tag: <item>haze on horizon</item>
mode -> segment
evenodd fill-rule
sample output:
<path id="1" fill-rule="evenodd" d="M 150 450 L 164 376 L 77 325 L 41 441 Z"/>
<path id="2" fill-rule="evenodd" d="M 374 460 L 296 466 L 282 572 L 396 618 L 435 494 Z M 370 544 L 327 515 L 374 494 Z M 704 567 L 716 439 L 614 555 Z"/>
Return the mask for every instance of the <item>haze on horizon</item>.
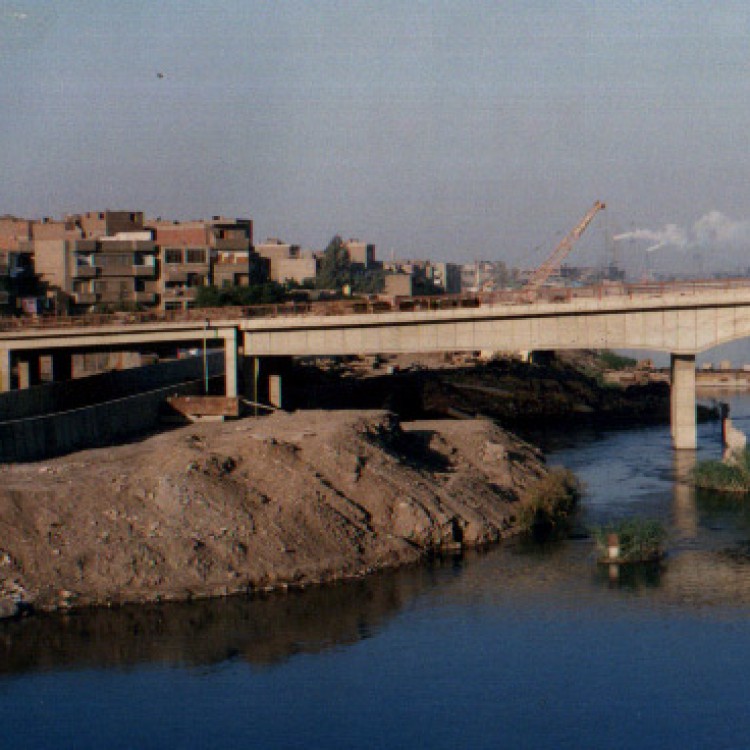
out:
<path id="1" fill-rule="evenodd" d="M 746 3 L 598 1 L 529 2 L 362 0 L 222 1 L 0 0 L 0 212 L 34 217 L 105 208 L 139 210 L 169 218 L 199 218 L 218 213 L 254 218 L 258 240 L 274 235 L 307 247 L 323 247 L 335 232 L 376 243 L 379 256 L 428 257 L 465 262 L 480 257 L 536 266 L 598 198 L 608 203 L 607 217 L 590 227 L 576 251 L 578 263 L 601 257 L 605 233 L 658 232 L 673 224 L 689 239 L 701 218 L 718 213 L 742 228 L 750 219 L 746 187 L 750 153 L 750 7 Z M 680 250 L 701 254 L 703 267 L 746 266 L 746 243 L 735 235 L 734 241 L 673 247 L 665 257 L 680 263 Z M 646 257 L 644 235 L 622 244 L 621 252 Z"/>

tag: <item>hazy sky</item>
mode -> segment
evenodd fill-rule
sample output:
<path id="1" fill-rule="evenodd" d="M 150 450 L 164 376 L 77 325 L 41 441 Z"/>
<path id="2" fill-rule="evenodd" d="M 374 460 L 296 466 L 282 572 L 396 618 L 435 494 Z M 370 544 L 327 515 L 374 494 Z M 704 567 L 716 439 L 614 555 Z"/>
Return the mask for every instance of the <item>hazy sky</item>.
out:
<path id="1" fill-rule="evenodd" d="M 677 225 L 679 237 L 694 237 L 696 222 L 711 212 L 720 211 L 735 230 L 730 243 L 724 231 L 715 247 L 687 243 L 682 249 L 692 257 L 698 252 L 738 258 L 747 252 L 743 231 L 750 226 L 750 5 L 746 2 L 599 0 L 420 1 L 416 0 L 229 0 L 213 2 L 186 0 L 0 0 L 0 213 L 38 216 L 92 209 L 142 209 L 152 216 L 199 218 L 218 213 L 255 219 L 257 240 L 271 234 L 310 247 L 322 247 L 335 232 L 376 242 L 379 256 L 426 256 L 463 261 L 479 257 L 536 265 L 598 198 L 609 204 L 606 219 L 598 216 L 577 251 L 582 263 L 603 246 L 605 226 L 614 233 L 648 229 L 653 235 L 622 243 L 621 251 L 644 255 L 668 223 Z"/>

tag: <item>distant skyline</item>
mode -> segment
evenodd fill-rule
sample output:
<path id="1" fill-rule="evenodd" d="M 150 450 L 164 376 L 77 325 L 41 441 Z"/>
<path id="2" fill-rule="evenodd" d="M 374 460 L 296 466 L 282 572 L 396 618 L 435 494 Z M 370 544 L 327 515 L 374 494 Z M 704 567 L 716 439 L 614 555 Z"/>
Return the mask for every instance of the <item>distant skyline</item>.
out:
<path id="1" fill-rule="evenodd" d="M 604 259 L 604 234 L 643 232 L 618 248 L 631 265 L 700 263 L 704 269 L 747 265 L 744 234 L 713 235 L 705 242 L 692 242 L 701 217 L 723 215 L 735 229 L 750 226 L 750 207 L 746 186 L 750 155 L 750 10 L 746 3 L 594 1 L 525 2 L 352 0 L 309 2 L 90 0 L 0 0 L 0 213 L 36 216 L 110 208 L 185 219 L 221 214 L 254 218 L 258 241 L 272 235 L 309 247 L 323 247 L 335 232 L 376 243 L 381 258 L 397 255 L 464 262 L 479 258 L 536 266 L 597 199 L 607 202 L 607 216 L 596 218 L 570 259 L 582 265 Z M 644 250 L 672 223 L 685 243 L 649 260 Z"/>

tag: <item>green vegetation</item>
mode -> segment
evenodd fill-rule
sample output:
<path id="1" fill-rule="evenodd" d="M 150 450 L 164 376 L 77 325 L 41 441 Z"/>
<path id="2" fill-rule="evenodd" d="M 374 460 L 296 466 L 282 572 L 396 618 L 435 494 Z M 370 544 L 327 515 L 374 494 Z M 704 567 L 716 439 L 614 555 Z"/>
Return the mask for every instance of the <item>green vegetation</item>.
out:
<path id="1" fill-rule="evenodd" d="M 286 289 L 281 285 L 275 282 L 268 282 L 256 285 L 223 287 L 211 286 L 200 287 L 197 291 L 195 305 L 200 308 L 206 308 L 232 306 L 244 306 L 262 304 L 272 304 L 284 301 L 286 294 Z"/>
<path id="2" fill-rule="evenodd" d="M 385 282 L 384 273 L 381 269 L 368 269 L 359 264 L 353 264 L 341 236 L 335 235 L 329 243 L 324 252 L 319 271 L 316 280 L 316 286 L 320 289 L 330 289 L 340 291 L 347 287 L 353 292 L 365 294 L 375 294 L 383 291 Z"/>
<path id="3" fill-rule="evenodd" d="M 576 506 L 581 494 L 581 486 L 579 480 L 570 470 L 559 467 L 551 470 L 530 487 L 529 494 L 530 498 L 528 503 L 522 509 L 519 520 L 522 529 L 527 532 L 542 529 L 558 529 L 566 526 Z"/>
<path id="4" fill-rule="evenodd" d="M 739 493 L 750 493 L 750 450 L 746 449 L 733 454 L 733 461 L 725 462 L 718 460 L 707 460 L 699 462 L 693 471 L 693 479 L 697 487 L 704 489 L 726 492 Z"/>
<path id="5" fill-rule="evenodd" d="M 618 559 L 622 562 L 647 562 L 659 559 L 663 553 L 663 543 L 666 537 L 666 531 L 658 521 L 645 519 L 634 518 L 628 519 L 601 527 L 594 527 L 590 530 L 600 558 L 608 558 L 608 538 L 610 534 L 617 534 L 619 540 L 620 554 Z"/>
<path id="6" fill-rule="evenodd" d="M 598 352 L 598 357 L 601 364 L 605 369 L 614 370 L 620 370 L 635 367 L 637 363 L 635 359 L 618 354 L 608 349 L 605 349 Z"/>

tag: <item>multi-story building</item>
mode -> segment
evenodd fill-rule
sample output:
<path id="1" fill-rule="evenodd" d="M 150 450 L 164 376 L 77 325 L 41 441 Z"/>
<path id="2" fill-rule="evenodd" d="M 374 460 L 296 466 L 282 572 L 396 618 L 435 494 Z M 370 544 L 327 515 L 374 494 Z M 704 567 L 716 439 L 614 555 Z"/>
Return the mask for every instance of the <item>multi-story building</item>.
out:
<path id="1" fill-rule="evenodd" d="M 188 309 L 194 304 L 199 288 L 207 285 L 226 286 L 246 286 L 263 280 L 263 272 L 257 255 L 252 248 L 252 221 L 248 219 L 230 219 L 216 216 L 209 220 L 181 222 L 156 220 L 147 224 L 153 232 L 159 255 L 161 308 L 166 309 Z"/>
<path id="2" fill-rule="evenodd" d="M 352 264 L 362 266 L 366 269 L 372 268 L 375 263 L 375 245 L 363 242 L 356 238 L 352 238 L 343 242 L 344 247 L 347 249 Z"/>
<path id="3" fill-rule="evenodd" d="M 64 306 L 78 312 L 97 306 L 107 309 L 126 309 L 142 306 L 154 306 L 158 302 L 156 250 L 151 231 L 144 228 L 142 212 L 105 212 L 68 215 L 60 222 L 48 218 L 32 222 L 30 248 L 33 252 L 35 271 L 55 296 L 58 306 Z"/>
<path id="4" fill-rule="evenodd" d="M 283 242 L 277 238 L 269 238 L 263 243 L 256 245 L 255 249 L 265 265 L 270 279 L 282 283 L 293 281 L 300 284 L 316 278 L 319 264 L 318 258 L 312 253 L 302 253 L 299 246 Z"/>
<path id="5" fill-rule="evenodd" d="M 461 292 L 461 267 L 455 264 L 443 262 L 436 262 L 429 260 L 393 260 L 383 262 L 383 267 L 387 272 L 397 274 L 408 274 L 412 279 L 413 293 L 418 294 L 426 292 L 431 293 L 437 292 L 452 294 Z"/>

